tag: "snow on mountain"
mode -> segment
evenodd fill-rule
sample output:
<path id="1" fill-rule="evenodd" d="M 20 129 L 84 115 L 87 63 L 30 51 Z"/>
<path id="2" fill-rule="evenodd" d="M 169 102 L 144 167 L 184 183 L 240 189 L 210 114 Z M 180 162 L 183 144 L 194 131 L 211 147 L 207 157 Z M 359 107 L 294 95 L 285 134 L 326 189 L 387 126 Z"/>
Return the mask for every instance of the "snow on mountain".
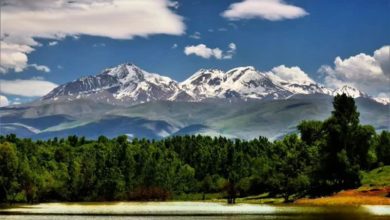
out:
<path id="1" fill-rule="evenodd" d="M 390 98 L 388 97 L 377 97 L 373 98 L 375 101 L 384 105 L 386 105 L 390 104 Z"/>
<path id="2" fill-rule="evenodd" d="M 65 98 L 69 100 L 87 97 L 97 100 L 104 101 L 113 104 L 134 104 L 160 100 L 181 101 L 201 101 L 205 99 L 216 98 L 265 99 L 286 99 L 296 94 L 318 94 L 335 95 L 344 93 L 355 98 L 360 97 L 370 98 L 368 95 L 352 87 L 347 86 L 334 90 L 329 89 L 312 81 L 286 81 L 272 74 L 260 72 L 251 66 L 234 68 L 226 72 L 216 69 L 201 69 L 183 82 L 179 83 L 167 77 L 145 71 L 133 64 L 126 63 L 115 67 L 106 69 L 96 76 L 91 76 L 83 77 L 68 83 L 61 85 L 42 98 L 42 100 L 56 100 L 60 98 Z M 383 104 L 388 104 L 390 100 L 380 99 L 373 99 Z"/>
<path id="3" fill-rule="evenodd" d="M 364 93 L 357 89 L 347 85 L 344 85 L 344 86 L 338 89 L 335 89 L 332 94 L 334 96 L 341 94 L 343 94 L 343 93 L 354 98 L 363 97 L 368 97 L 368 95 Z"/>
<path id="4" fill-rule="evenodd" d="M 196 100 L 201 100 L 207 98 L 212 98 L 217 96 L 217 91 L 219 91 L 225 75 L 223 71 L 215 69 L 201 69 L 184 81 L 180 83 L 181 88 L 189 94 Z"/>
<path id="5" fill-rule="evenodd" d="M 139 103 L 157 100 L 167 100 L 172 96 L 180 92 L 180 89 L 177 82 L 171 79 L 170 78 L 147 72 L 132 64 L 123 64 L 115 67 L 106 69 L 96 76 L 89 76 L 80 78 L 72 82 L 61 85 L 52 91 L 47 95 L 43 97 L 43 100 L 54 99 L 63 96 L 69 96 L 76 98 L 103 95 L 107 98 L 108 102 L 118 101 L 135 103 Z"/>
<path id="6" fill-rule="evenodd" d="M 119 82 L 120 86 L 118 90 L 114 94 L 115 99 L 126 99 L 130 98 L 133 101 L 139 101 L 166 100 L 178 91 L 179 89 L 177 82 L 167 77 L 161 76 L 157 74 L 149 73 L 132 64 L 128 65 L 121 65 L 108 70 L 109 71 L 102 73 L 116 77 Z"/>
<path id="7" fill-rule="evenodd" d="M 333 91 L 323 86 L 316 83 L 305 84 L 291 83 L 286 82 L 288 83 L 281 82 L 283 83 L 280 83 L 282 87 L 286 89 L 292 93 L 297 94 L 323 94 L 330 95 L 334 92 Z"/>
<path id="8" fill-rule="evenodd" d="M 283 88 L 275 84 L 263 74 L 255 70 L 254 67 L 249 66 L 247 67 L 240 67 L 229 70 L 225 73 L 220 70 L 210 69 L 212 70 L 201 69 L 189 78 L 181 83 L 180 86 L 188 93 L 193 95 L 197 100 L 201 100 L 205 98 L 250 98 L 261 99 L 265 97 L 282 98 L 292 94 Z"/>
<path id="9" fill-rule="evenodd" d="M 248 98 L 261 99 L 267 97 L 273 99 L 279 99 L 288 97 L 291 93 L 284 88 L 278 85 L 263 73 L 256 71 L 254 67 L 249 66 L 247 67 L 241 67 L 235 68 L 226 72 L 226 79 L 224 87 L 225 94 L 231 91 L 236 92 L 240 97 L 244 98 Z"/>

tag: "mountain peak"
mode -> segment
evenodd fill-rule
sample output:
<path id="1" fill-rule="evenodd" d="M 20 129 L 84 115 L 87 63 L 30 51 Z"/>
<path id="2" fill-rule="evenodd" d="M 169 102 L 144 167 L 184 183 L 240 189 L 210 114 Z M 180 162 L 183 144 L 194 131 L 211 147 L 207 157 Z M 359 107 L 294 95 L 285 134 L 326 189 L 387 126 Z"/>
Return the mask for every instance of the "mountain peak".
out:
<path id="1" fill-rule="evenodd" d="M 135 65 L 130 63 L 126 63 L 104 70 L 102 74 L 104 74 L 112 76 L 117 77 L 120 79 L 128 78 L 127 79 L 127 80 L 134 79 L 142 79 L 144 75 L 146 72 L 142 70 L 142 69 Z"/>
<path id="2" fill-rule="evenodd" d="M 348 96 L 355 98 L 362 97 L 368 97 L 368 95 L 357 89 L 351 86 L 347 85 L 343 85 L 342 87 L 334 90 L 333 93 L 334 97 L 336 95 L 344 94 L 343 93 L 347 95 Z"/>
<path id="3" fill-rule="evenodd" d="M 227 74 L 229 73 L 236 72 L 241 71 L 239 72 L 252 71 L 256 71 L 255 67 L 251 66 L 241 66 L 243 67 L 238 67 L 231 69 L 226 72 Z"/>

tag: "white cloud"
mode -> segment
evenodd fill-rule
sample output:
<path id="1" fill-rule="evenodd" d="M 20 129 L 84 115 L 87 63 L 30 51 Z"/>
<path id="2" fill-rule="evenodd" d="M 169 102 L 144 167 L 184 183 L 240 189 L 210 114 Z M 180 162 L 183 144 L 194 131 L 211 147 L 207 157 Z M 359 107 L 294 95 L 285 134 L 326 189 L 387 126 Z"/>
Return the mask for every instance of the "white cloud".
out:
<path id="1" fill-rule="evenodd" d="M 228 19 L 232 20 L 247 19 L 260 18 L 272 21 L 284 20 L 285 19 L 294 19 L 308 15 L 308 13 L 302 8 L 292 5 L 287 4 L 282 0 L 245 0 L 238 3 L 234 3 L 230 5 L 228 9 L 222 13 L 222 16 Z"/>
<path id="2" fill-rule="evenodd" d="M 0 95 L 0 107 L 8 106 L 9 105 L 9 101 L 7 97 L 2 95 Z"/>
<path id="3" fill-rule="evenodd" d="M 0 73 L 5 73 L 10 69 L 14 69 L 15 72 L 20 72 L 24 70 L 24 69 L 28 67 L 32 67 L 40 71 L 49 72 L 50 70 L 48 67 L 40 65 L 34 64 L 29 65 L 27 62 L 28 60 L 27 54 L 34 50 L 31 46 L 27 45 L 13 43 L 9 43 L 2 41 L 0 41 L 0 49 L 1 47 L 0 54 L 1 59 L 0 66 Z M 38 46 L 37 42 L 36 44 L 32 43 L 32 46 Z"/>
<path id="4" fill-rule="evenodd" d="M 28 54 L 33 51 L 33 47 L 39 45 L 33 38 L 61 39 L 67 36 L 89 35 L 113 38 L 114 39 L 130 39 L 136 36 L 140 36 L 144 37 L 155 34 L 161 34 L 180 35 L 184 33 L 185 27 L 182 17 L 174 13 L 171 9 L 178 5 L 167 0 L 99 0 L 95 1 L 89 0 L 76 0 L 72 1 L 54 0 L 39 0 L 35 1 L 21 0 L 3 0 L 1 3 L 1 36 L 2 49 L 1 53 L 2 61 L 0 68 L 0 72 L 6 72 L 10 70 L 21 71 L 28 66 Z M 3 45 L 6 45 L 6 51 L 3 53 Z"/>
<path id="5" fill-rule="evenodd" d="M 48 43 L 48 46 L 54 46 L 58 44 L 58 41 L 52 41 Z"/>
<path id="6" fill-rule="evenodd" d="M 37 97 L 45 95 L 58 86 L 57 84 L 47 81 L 35 79 L 24 80 L 20 79 L 15 79 L 17 80 L 0 80 L 0 92 L 4 94 L 21 96 L 30 97 Z"/>
<path id="7" fill-rule="evenodd" d="M 171 48 L 172 49 L 176 49 L 178 46 L 178 44 L 176 43 L 174 43 Z"/>
<path id="8" fill-rule="evenodd" d="M 190 38 L 197 39 L 201 39 L 201 35 L 200 32 L 194 32 L 193 34 L 189 36 Z"/>
<path id="9" fill-rule="evenodd" d="M 207 59 L 213 57 L 214 57 L 217 59 L 221 59 L 222 57 L 222 52 L 219 48 L 215 48 L 213 49 L 209 48 L 204 44 L 199 44 L 195 46 L 194 45 L 188 46 L 185 47 L 184 52 L 186 55 L 190 55 L 193 54 Z"/>
<path id="10" fill-rule="evenodd" d="M 217 59 L 231 59 L 233 56 L 237 48 L 235 44 L 231 43 L 228 45 L 229 49 L 225 52 L 224 52 L 219 48 L 210 48 L 205 45 L 206 44 L 202 44 L 187 46 L 185 47 L 184 52 L 187 55 L 191 55 L 191 54 L 202 57 L 203 58 L 208 59 L 213 57 Z"/>
<path id="11" fill-rule="evenodd" d="M 33 48 L 27 45 L 18 44 L 14 44 L 1 41 L 0 44 L 1 49 L 0 52 L 1 61 L 0 68 L 0 73 L 6 73 L 8 69 L 14 69 L 15 72 L 19 72 L 23 71 L 23 69 L 27 67 L 27 63 L 28 59 L 26 54 L 32 52 Z"/>
<path id="12" fill-rule="evenodd" d="M 50 72 L 50 68 L 46 66 L 42 65 L 34 64 L 30 64 L 29 67 L 32 67 L 39 71 L 45 72 L 47 72 L 45 73 Z"/>
<path id="13" fill-rule="evenodd" d="M 334 62 L 334 67 L 326 65 L 322 66 L 318 71 L 325 74 L 325 83 L 328 87 L 337 88 L 346 85 L 352 86 L 369 94 L 375 96 L 381 95 L 383 98 L 384 94 L 390 95 L 390 46 L 388 45 L 375 51 L 373 56 L 363 53 L 344 59 L 337 57 Z"/>
<path id="14" fill-rule="evenodd" d="M 384 75 L 385 75 L 388 77 L 390 77 L 390 45 L 386 46 L 385 46 L 379 49 L 374 52 L 374 58 L 381 68 Z"/>
<path id="15" fill-rule="evenodd" d="M 279 81 L 285 81 L 291 83 L 299 83 L 308 84 L 315 83 L 305 72 L 300 69 L 301 68 L 296 66 L 292 67 L 286 67 L 285 65 L 282 65 L 275 67 L 270 71 L 265 74 L 267 74 L 272 78 L 273 78 Z"/>

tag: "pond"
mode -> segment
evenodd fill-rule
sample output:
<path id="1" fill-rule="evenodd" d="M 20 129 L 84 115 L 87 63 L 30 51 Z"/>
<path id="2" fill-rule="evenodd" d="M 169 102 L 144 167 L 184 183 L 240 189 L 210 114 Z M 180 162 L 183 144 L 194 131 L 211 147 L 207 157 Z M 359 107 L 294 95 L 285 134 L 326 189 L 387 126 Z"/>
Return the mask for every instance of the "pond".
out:
<path id="1" fill-rule="evenodd" d="M 20 205 L 10 208 L 6 208 L 0 209 L 0 219 L 20 219 L 25 220 L 29 219 L 34 220 L 57 219 L 61 220 L 98 219 L 157 219 L 161 220 L 170 219 L 241 219 L 283 219 L 287 220 L 308 219 L 334 219 L 351 220 L 390 219 L 390 206 L 371 205 L 363 206 L 330 206 L 326 207 L 314 206 L 288 205 L 266 205 L 246 204 L 228 205 L 223 203 L 205 202 L 111 202 L 105 203 L 48 203 L 32 205 Z"/>

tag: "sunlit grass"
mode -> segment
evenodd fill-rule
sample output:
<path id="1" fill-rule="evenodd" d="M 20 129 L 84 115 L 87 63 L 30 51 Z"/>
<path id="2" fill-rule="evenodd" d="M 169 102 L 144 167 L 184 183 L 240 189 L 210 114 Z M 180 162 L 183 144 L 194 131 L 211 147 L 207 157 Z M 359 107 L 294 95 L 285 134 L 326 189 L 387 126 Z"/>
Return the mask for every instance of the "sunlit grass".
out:
<path id="1" fill-rule="evenodd" d="M 362 185 L 367 187 L 378 186 L 390 186 L 390 166 L 384 166 L 375 169 L 369 172 L 363 173 L 362 184 Z"/>

